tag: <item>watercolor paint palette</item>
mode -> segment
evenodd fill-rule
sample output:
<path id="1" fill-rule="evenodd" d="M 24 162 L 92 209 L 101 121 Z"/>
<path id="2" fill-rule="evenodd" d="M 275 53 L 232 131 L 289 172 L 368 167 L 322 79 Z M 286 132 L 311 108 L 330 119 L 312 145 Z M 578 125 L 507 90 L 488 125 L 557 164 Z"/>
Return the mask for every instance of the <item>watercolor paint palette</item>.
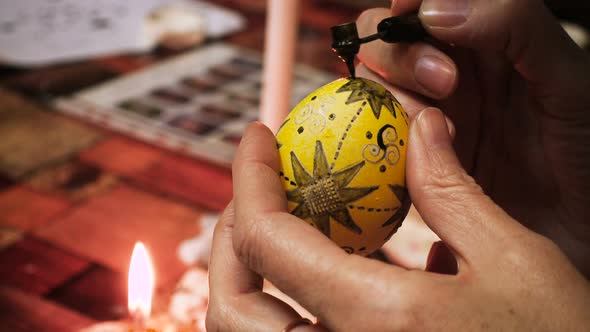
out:
<path id="1" fill-rule="evenodd" d="M 262 55 L 256 52 L 223 43 L 219 43 L 192 51 L 148 68 L 82 91 L 71 97 L 58 100 L 55 105 L 59 110 L 169 149 L 224 165 L 230 165 L 237 145 L 247 124 L 257 119 L 262 77 Z M 310 92 L 335 79 L 336 75 L 298 64 L 293 79 L 291 106 L 293 107 Z"/>

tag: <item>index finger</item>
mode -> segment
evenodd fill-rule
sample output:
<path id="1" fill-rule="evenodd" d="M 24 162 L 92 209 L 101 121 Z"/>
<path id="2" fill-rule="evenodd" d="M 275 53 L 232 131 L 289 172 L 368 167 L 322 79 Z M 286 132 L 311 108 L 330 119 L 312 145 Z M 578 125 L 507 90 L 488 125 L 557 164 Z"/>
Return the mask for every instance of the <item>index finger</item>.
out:
<path id="1" fill-rule="evenodd" d="M 208 330 L 241 331 L 257 329 L 266 331 L 271 330 L 278 331 L 290 323 L 300 319 L 300 315 L 291 307 L 277 298 L 263 292 L 263 281 L 261 277 L 248 269 L 245 265 L 238 260 L 232 248 L 232 232 L 235 216 L 233 203 L 231 201 L 216 226 L 212 246 L 211 261 L 209 269 L 209 278 L 210 294 L 207 318 Z M 316 326 L 306 326 L 303 331 L 324 331 Z"/>
<path id="2" fill-rule="evenodd" d="M 262 125 L 252 125 L 247 129 L 238 151 L 234 165 L 234 197 L 236 205 L 236 223 L 233 233 L 234 250 L 241 261 L 285 292 L 328 325 L 349 313 L 351 304 L 361 305 L 359 298 L 374 298 L 382 295 L 384 289 L 393 289 L 398 285 L 390 279 L 394 272 L 403 270 L 372 260 L 347 254 L 316 229 L 307 224 L 302 220 L 286 212 L 286 200 L 284 190 L 279 180 L 276 142 L 271 132 Z M 367 271 L 371 271 L 371 276 L 367 277 Z"/>
<path id="3" fill-rule="evenodd" d="M 361 47 L 358 55 L 359 59 L 373 71 L 378 73 L 393 84 L 438 100 L 447 98 L 455 89 L 458 82 L 458 72 L 456 66 L 451 58 L 432 45 L 423 42 L 409 43 L 388 43 L 378 40 L 373 42 L 365 44 Z M 380 21 L 395 14 L 395 9 L 375 8 L 363 12 L 357 20 L 359 34 L 363 36 L 374 33 Z M 396 0 L 394 7 L 398 6 Z"/>

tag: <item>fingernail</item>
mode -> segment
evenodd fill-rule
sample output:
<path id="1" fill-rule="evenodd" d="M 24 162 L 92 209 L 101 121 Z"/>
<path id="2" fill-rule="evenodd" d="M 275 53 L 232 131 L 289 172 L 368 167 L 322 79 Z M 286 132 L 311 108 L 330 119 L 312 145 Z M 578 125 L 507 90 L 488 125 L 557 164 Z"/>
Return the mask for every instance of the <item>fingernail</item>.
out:
<path id="1" fill-rule="evenodd" d="M 445 97 L 449 95 L 454 86 L 455 80 L 455 70 L 453 66 L 447 62 L 435 56 L 423 56 L 417 60 L 414 69 L 414 75 L 417 83 L 433 95 L 439 97 Z"/>
<path id="2" fill-rule="evenodd" d="M 451 140 L 454 140 L 456 134 L 456 130 L 454 124 L 452 120 L 446 116 L 445 115 L 446 125 L 447 123 L 448 132 L 451 138 Z"/>
<path id="3" fill-rule="evenodd" d="M 421 10 L 421 19 L 424 24 L 434 27 L 451 27 L 459 25 L 465 22 L 470 11 L 469 0 L 426 0 L 422 3 Z"/>
<path id="4" fill-rule="evenodd" d="M 451 139 L 445 116 L 441 111 L 435 108 L 429 108 L 424 110 L 419 114 L 417 119 L 418 123 L 420 136 L 426 145 L 432 146 L 436 146 L 444 144 L 450 144 Z"/>
<path id="5" fill-rule="evenodd" d="M 455 275 L 458 273 L 458 269 L 457 262 L 455 256 L 448 246 L 441 241 L 438 241 L 433 243 L 427 258 L 426 271 L 450 275 Z"/>

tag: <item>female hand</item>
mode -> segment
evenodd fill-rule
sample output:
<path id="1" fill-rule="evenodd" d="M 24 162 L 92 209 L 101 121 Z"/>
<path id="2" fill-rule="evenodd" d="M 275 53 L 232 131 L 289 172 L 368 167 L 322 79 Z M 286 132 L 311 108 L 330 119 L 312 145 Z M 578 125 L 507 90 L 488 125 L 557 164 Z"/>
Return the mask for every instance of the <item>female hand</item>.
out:
<path id="1" fill-rule="evenodd" d="M 357 23 L 361 37 L 374 33 L 378 22 L 385 17 L 419 11 L 420 18 L 431 35 L 440 42 L 436 47 L 425 43 L 393 45 L 375 41 L 362 46 L 359 57 L 363 64 L 356 70 L 360 75 L 403 88 L 406 94 L 397 90 L 393 92 L 412 116 L 427 106 L 435 106 L 445 111 L 456 127 L 456 137 L 454 144 L 462 164 L 489 196 L 512 216 L 528 227 L 554 240 L 586 275 L 590 275 L 590 148 L 590 57 L 572 42 L 540 0 L 520 0 L 500 1 L 476 0 L 394 0 L 391 9 L 373 9 L 362 14 Z"/>
<path id="2" fill-rule="evenodd" d="M 220 331 L 234 331 L 238 332 L 257 331 L 280 331 L 293 323 L 300 321 L 301 317 L 299 313 L 282 300 L 267 293 L 263 292 L 263 278 L 243 263 L 239 261 L 233 249 L 232 240 L 235 223 L 235 205 L 233 200 L 226 208 L 215 227 L 209 264 L 209 282 L 210 292 L 206 323 L 207 331 L 211 332 Z M 246 163 L 249 158 L 253 158 L 263 166 L 270 164 L 277 168 L 278 164 L 275 140 L 271 133 L 272 142 L 267 141 L 259 143 L 271 145 L 261 146 L 256 142 L 257 136 L 251 136 L 247 134 L 242 140 L 241 146 L 247 146 L 249 151 L 242 155 Z M 320 326 L 303 324 L 288 332 L 321 332 L 326 330 Z M 265 198 L 277 194 L 276 192 L 262 192 L 253 204 L 259 208 L 264 208 Z M 249 187 L 244 187 L 241 191 L 244 195 L 248 195 Z M 279 174 L 273 174 L 277 181 Z M 268 180 L 263 178 L 257 178 L 263 181 Z M 249 199 L 243 196 L 242 201 Z M 271 153 L 269 148 L 274 149 Z M 284 192 L 279 193 L 284 196 Z"/>
<path id="3" fill-rule="evenodd" d="M 234 185 L 234 199 L 215 231 L 210 270 L 210 299 L 207 318 L 207 331 L 280 331 L 285 325 L 299 317 L 291 308 L 260 291 L 263 276 L 311 312 L 330 331 L 390 331 L 435 330 L 458 331 L 483 329 L 520 331 L 529 330 L 577 330 L 590 324 L 587 311 L 590 306 L 590 285 L 553 243 L 522 226 L 491 201 L 462 167 L 454 152 L 444 116 L 438 109 L 424 109 L 412 122 L 408 146 L 407 177 L 410 192 L 416 207 L 429 227 L 438 234 L 451 250 L 457 262 L 458 274 L 446 275 L 416 270 L 412 271 L 359 256 L 347 254 L 316 229 L 287 212 L 287 202 L 278 174 L 279 163 L 273 134 L 261 124 L 250 125 L 243 138 L 233 167 Z M 301 326 L 291 331 L 321 331 L 320 326 Z M 437 260 L 431 260 L 430 270 L 436 265 Z"/>

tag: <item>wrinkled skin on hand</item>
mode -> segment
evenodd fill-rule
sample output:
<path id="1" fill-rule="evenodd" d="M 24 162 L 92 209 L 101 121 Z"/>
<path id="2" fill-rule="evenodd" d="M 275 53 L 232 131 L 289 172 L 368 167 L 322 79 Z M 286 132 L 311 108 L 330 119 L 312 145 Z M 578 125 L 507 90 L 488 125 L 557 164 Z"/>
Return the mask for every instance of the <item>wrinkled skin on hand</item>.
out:
<path id="1" fill-rule="evenodd" d="M 587 91 L 590 84 L 590 57 L 571 41 L 540 0 L 490 1 L 446 1 L 450 4 L 463 2 L 468 5 L 465 11 L 439 5 L 445 1 L 395 0 L 391 9 L 374 9 L 364 12 L 357 22 L 360 35 L 369 34 L 383 17 L 420 10 L 420 16 L 430 34 L 441 42 L 436 47 L 428 44 L 396 45 L 375 42 L 364 45 L 358 57 L 363 63 L 359 69 L 359 76 L 380 77 L 383 83 L 388 83 L 409 113 L 413 114 L 427 106 L 440 107 L 456 126 L 455 147 L 463 166 L 492 199 L 522 224 L 554 240 L 584 274 L 590 275 L 590 184 L 590 95 Z"/>

